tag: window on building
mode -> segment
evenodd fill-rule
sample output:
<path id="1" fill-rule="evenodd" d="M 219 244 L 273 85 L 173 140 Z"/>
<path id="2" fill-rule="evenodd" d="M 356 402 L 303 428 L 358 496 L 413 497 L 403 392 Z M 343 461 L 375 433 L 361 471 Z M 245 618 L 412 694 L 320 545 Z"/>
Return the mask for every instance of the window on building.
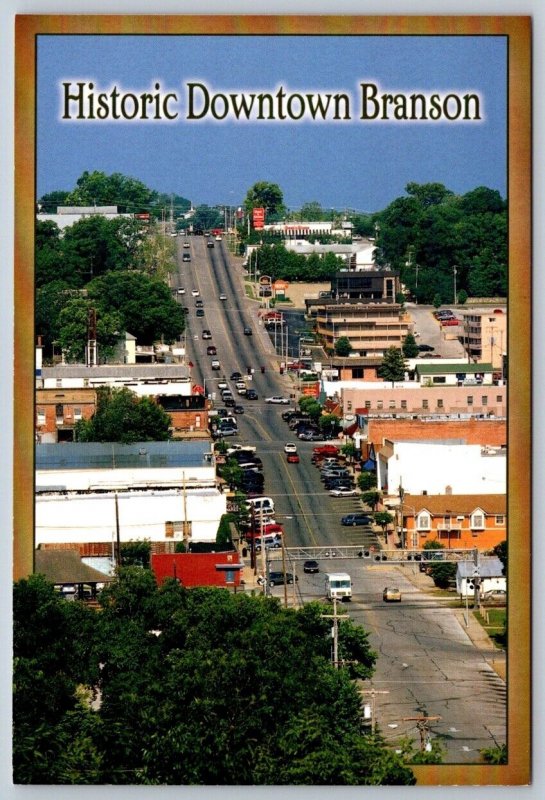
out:
<path id="1" fill-rule="evenodd" d="M 422 402 L 422 405 L 423 409 L 428 409 L 429 407 L 429 401 L 426 399 L 425 398 Z"/>
<path id="2" fill-rule="evenodd" d="M 473 396 L 467 396 L 467 405 L 469 406 L 473 405 L 473 400 L 474 400 Z"/>
<path id="3" fill-rule="evenodd" d="M 497 395 L 496 397 L 496 401 L 497 403 L 501 403 L 503 402 L 503 398 L 502 395 Z"/>
<path id="4" fill-rule="evenodd" d="M 417 517 L 417 526 L 418 530 L 430 530 L 431 526 L 431 521 L 429 513 L 425 512 L 421 512 Z"/>
<path id="5" fill-rule="evenodd" d="M 74 420 L 80 420 L 82 417 L 82 412 L 81 408 L 75 407 L 74 410 Z"/>
<path id="6" fill-rule="evenodd" d="M 481 398 L 481 405 L 483 406 L 487 406 L 488 404 L 488 397 L 483 395 Z"/>
<path id="7" fill-rule="evenodd" d="M 363 379 L 364 377 L 364 368 L 362 367 L 356 367 L 352 368 L 352 378 L 355 379 Z"/>
<path id="8" fill-rule="evenodd" d="M 445 384 L 446 382 L 446 376 L 434 376 L 433 379 L 433 384 Z"/>
<path id="9" fill-rule="evenodd" d="M 484 514 L 480 511 L 475 511 L 471 516 L 471 528 L 474 530 L 481 530 L 485 528 L 484 521 Z"/>
<path id="10" fill-rule="evenodd" d="M 407 402 L 406 400 L 402 400 L 401 402 L 401 406 L 402 410 L 407 410 Z"/>
<path id="11" fill-rule="evenodd" d="M 365 402 L 365 407 L 366 409 L 370 409 L 371 407 L 371 401 L 367 400 Z"/>
<path id="12" fill-rule="evenodd" d="M 192 532 L 192 521 L 188 520 L 189 521 L 173 521 L 173 534 L 175 539 L 182 539 L 191 538 Z"/>
<path id="13" fill-rule="evenodd" d="M 37 414 L 37 425 L 45 425 L 46 423 L 46 418 L 45 409 L 41 408 L 37 408 L 36 412 Z"/>
<path id="14" fill-rule="evenodd" d="M 383 408 L 383 402 L 382 400 L 378 400 L 377 403 L 377 408 L 378 410 L 382 410 Z"/>
<path id="15" fill-rule="evenodd" d="M 437 407 L 442 409 L 443 407 L 444 409 L 444 402 L 442 399 L 438 399 L 437 402 Z"/>
<path id="16" fill-rule="evenodd" d="M 438 531 L 438 538 L 441 540 L 451 541 L 455 540 L 459 540 L 461 537 L 461 530 L 445 529 Z"/>
<path id="17" fill-rule="evenodd" d="M 389 408 L 390 410 L 394 410 L 396 408 L 396 404 L 395 400 L 390 400 L 389 403 Z"/>
<path id="18" fill-rule="evenodd" d="M 56 378 L 56 388 L 62 388 L 62 379 L 60 378 Z"/>
<path id="19" fill-rule="evenodd" d="M 503 515 L 496 515 L 495 518 L 495 524 L 499 526 L 504 526 L 505 524 L 505 516 Z"/>

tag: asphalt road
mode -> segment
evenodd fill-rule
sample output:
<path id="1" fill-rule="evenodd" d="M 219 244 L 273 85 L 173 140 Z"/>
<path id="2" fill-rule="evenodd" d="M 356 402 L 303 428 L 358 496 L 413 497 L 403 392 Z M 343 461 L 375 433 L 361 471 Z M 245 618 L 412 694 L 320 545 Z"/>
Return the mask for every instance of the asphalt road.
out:
<path id="1" fill-rule="evenodd" d="M 272 595 L 292 598 L 297 603 L 324 598 L 324 571 L 348 571 L 353 578 L 353 601 L 340 609 L 367 629 L 373 649 L 378 653 L 376 673 L 368 685 L 388 694 L 376 694 L 377 720 L 385 737 L 394 741 L 407 734 L 419 745 L 418 718 L 441 717 L 429 722 L 430 735 L 439 738 L 446 751 L 445 764 L 473 764 L 479 761 L 479 749 L 505 742 L 506 685 L 489 666 L 482 651 L 475 647 L 453 611 L 415 587 L 404 570 L 413 568 L 384 564 L 376 565 L 363 561 L 330 559 L 317 575 L 304 575 L 300 561 L 286 566 L 300 578 L 296 586 L 272 588 Z M 237 370 L 244 374 L 249 366 L 255 370 L 250 384 L 259 394 L 259 401 L 240 400 L 246 412 L 238 417 L 239 434 L 233 441 L 255 445 L 264 465 L 265 484 L 264 493 L 275 500 L 275 519 L 285 527 L 285 546 L 361 544 L 369 532 L 361 528 L 345 528 L 339 523 L 342 515 L 362 508 L 359 499 L 329 497 L 310 458 L 315 443 L 299 442 L 300 464 L 288 464 L 282 446 L 294 438 L 280 415 L 286 406 L 265 404 L 265 396 L 279 394 L 289 397 L 293 389 L 290 376 L 279 374 L 268 335 L 257 323 L 257 306 L 244 297 L 242 275 L 231 266 L 223 241 L 208 249 L 205 237 L 189 237 L 192 262 L 181 262 L 183 237 L 177 237 L 181 271 L 174 281 L 186 289 L 185 295 L 177 295 L 181 303 L 189 308 L 187 343 L 195 383 L 206 381 L 207 390 L 214 394 L 218 379 Z M 431 307 L 411 307 L 420 341 L 437 345 L 438 352 L 447 355 L 440 327 L 431 314 Z M 403 599 L 399 605 L 382 602 L 382 589 L 389 585 L 400 587 Z M 221 372 L 212 371 L 205 347 L 212 342 L 216 345 Z M 196 318 L 192 289 L 197 287 L 204 302 L 205 318 Z M 212 330 L 212 341 L 201 340 L 204 327 Z M 244 325 L 252 326 L 253 336 L 243 336 Z M 260 365 L 266 365 L 265 375 L 260 372 Z M 270 558 L 282 557 L 275 551 Z M 226 301 L 218 299 L 225 292 Z"/>

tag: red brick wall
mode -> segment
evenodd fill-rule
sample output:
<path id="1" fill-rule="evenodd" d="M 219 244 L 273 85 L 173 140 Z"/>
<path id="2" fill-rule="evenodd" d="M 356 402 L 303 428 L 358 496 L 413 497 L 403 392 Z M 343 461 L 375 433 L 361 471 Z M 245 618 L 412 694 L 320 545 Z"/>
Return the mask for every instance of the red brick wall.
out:
<path id="1" fill-rule="evenodd" d="M 373 443 L 377 447 L 381 447 L 385 438 L 392 439 L 436 440 L 441 439 L 464 439 L 469 444 L 477 444 L 495 446 L 505 445 L 507 441 L 506 420 L 484 419 L 429 421 L 406 419 L 370 419 L 368 425 L 368 441 Z"/>

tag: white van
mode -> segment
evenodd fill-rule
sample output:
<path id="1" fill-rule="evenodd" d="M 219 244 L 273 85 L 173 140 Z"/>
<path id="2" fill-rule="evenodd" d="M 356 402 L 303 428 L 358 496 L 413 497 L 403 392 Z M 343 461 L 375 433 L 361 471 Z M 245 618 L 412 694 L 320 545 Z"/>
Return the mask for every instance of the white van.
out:
<path id="1" fill-rule="evenodd" d="M 335 598 L 342 601 L 350 601 L 352 596 L 352 589 L 351 578 L 348 573 L 329 573 L 325 575 L 325 585 L 326 597 L 330 600 Z"/>
<path id="2" fill-rule="evenodd" d="M 255 498 L 251 498 L 247 500 L 247 503 L 251 509 L 258 513 L 274 513 L 274 501 L 269 497 L 257 497 Z"/>

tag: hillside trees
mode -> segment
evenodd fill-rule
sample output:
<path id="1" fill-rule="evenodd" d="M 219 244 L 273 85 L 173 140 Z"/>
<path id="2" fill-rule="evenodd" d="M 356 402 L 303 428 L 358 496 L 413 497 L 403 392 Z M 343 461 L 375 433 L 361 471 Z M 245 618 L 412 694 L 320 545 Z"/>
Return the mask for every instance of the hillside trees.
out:
<path id="1" fill-rule="evenodd" d="M 101 613 L 91 612 L 80 602 L 67 603 L 39 576 L 15 585 L 14 763 L 16 780 L 20 783 L 262 785 L 371 785 L 414 784 L 414 776 L 396 753 L 386 748 L 382 737 L 361 732 L 361 699 L 353 679 L 371 677 L 376 659 L 364 630 L 347 619 L 339 624 L 339 655 L 348 665 L 338 670 L 331 665 L 330 621 L 323 618 L 324 606 L 312 602 L 297 610 L 282 608 L 277 600 L 205 588 L 188 590 L 172 579 L 158 588 L 152 572 L 138 567 L 121 568 L 118 579 L 100 594 Z M 93 689 L 100 690 L 100 702 L 90 705 Z"/>
<path id="2" fill-rule="evenodd" d="M 100 387 L 97 391 L 97 407 L 94 415 L 88 420 L 81 419 L 76 423 L 75 432 L 76 440 L 80 442 L 120 442 L 125 444 L 146 441 L 164 441 L 170 438 L 170 417 L 162 408 L 150 398 L 137 396 L 127 388 L 113 389 L 109 387 Z"/>

